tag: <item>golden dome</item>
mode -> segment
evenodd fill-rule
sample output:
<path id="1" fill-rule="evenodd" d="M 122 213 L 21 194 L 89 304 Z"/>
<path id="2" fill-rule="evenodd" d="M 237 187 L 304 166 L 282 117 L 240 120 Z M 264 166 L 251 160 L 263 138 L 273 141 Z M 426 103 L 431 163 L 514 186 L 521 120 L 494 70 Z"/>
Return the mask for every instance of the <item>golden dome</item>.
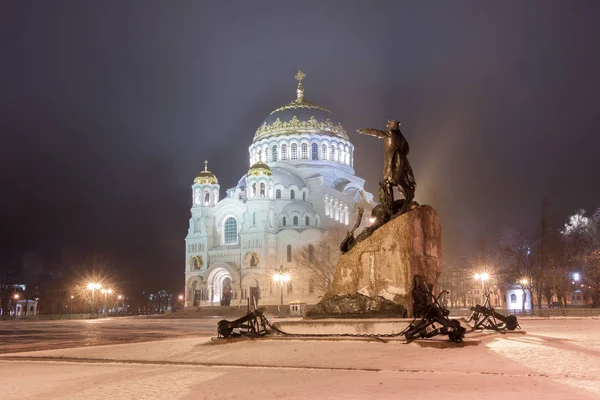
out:
<path id="1" fill-rule="evenodd" d="M 197 177 L 194 179 L 194 183 L 199 184 L 218 184 L 218 181 L 216 176 L 210 171 L 207 168 L 208 161 L 206 159 L 204 163 L 205 165 L 205 169 L 199 173 Z"/>
<path id="2" fill-rule="evenodd" d="M 269 166 L 261 161 L 259 161 L 253 165 L 252 166 L 249 170 L 248 173 L 248 177 L 253 176 L 271 176 L 272 172 Z"/>
<path id="3" fill-rule="evenodd" d="M 272 137 L 306 133 L 313 133 L 335 137 L 346 140 L 348 140 L 347 133 L 341 124 L 332 119 L 332 113 L 323 107 L 310 102 L 304 99 L 304 89 L 302 84 L 302 80 L 306 75 L 299 70 L 295 78 L 298 82 L 296 100 L 276 109 L 270 113 L 257 130 L 255 134 L 253 142 Z"/>

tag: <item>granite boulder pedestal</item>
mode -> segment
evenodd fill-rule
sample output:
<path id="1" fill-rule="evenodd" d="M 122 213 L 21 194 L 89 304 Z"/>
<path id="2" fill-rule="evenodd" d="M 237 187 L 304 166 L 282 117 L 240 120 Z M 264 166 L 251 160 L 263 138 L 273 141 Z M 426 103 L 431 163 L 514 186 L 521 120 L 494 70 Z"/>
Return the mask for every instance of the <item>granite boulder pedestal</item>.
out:
<path id="1" fill-rule="evenodd" d="M 353 248 L 340 256 L 335 273 L 332 287 L 324 296 L 322 300 L 307 313 L 307 318 L 354 318 L 377 317 L 413 317 L 413 299 L 414 277 L 419 274 L 435 292 L 437 288 L 437 281 L 442 269 L 442 238 L 439 217 L 431 206 L 418 206 L 386 223 L 374 231 L 371 236 L 355 244 Z"/>

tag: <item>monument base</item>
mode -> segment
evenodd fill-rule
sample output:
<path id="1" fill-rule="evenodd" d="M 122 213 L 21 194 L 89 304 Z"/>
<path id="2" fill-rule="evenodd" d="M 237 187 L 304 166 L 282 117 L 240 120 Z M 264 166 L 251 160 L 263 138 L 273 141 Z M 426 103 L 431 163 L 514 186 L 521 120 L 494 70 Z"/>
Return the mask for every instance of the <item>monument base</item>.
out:
<path id="1" fill-rule="evenodd" d="M 413 317 L 413 299 L 414 277 L 419 274 L 435 291 L 442 266 L 441 253 L 442 249 L 441 238 L 441 227 L 439 218 L 431 206 L 420 206 L 391 220 L 374 231 L 370 237 L 355 244 L 351 250 L 341 255 L 337 265 L 332 286 L 320 302 L 307 313 L 307 318 L 327 318 L 376 316 L 380 317 L 395 312 L 398 317 Z"/>

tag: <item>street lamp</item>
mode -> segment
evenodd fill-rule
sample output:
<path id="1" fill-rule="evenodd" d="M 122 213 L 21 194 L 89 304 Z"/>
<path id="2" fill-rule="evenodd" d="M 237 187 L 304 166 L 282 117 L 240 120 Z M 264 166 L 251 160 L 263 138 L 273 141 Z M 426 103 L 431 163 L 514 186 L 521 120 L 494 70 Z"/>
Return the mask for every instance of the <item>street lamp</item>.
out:
<path id="1" fill-rule="evenodd" d="M 116 301 L 117 307 L 117 313 L 120 313 L 120 309 L 119 302 L 120 300 L 123 304 L 124 300 L 124 296 L 122 295 L 118 295 L 117 298 L 117 303 Z"/>
<path id="2" fill-rule="evenodd" d="M 283 269 L 282 265 L 279 270 L 274 274 L 272 278 L 274 282 L 279 283 L 280 287 L 280 298 L 281 300 L 279 309 L 279 313 L 278 317 L 284 317 L 283 304 L 283 288 L 285 284 L 291 280 L 291 277 L 289 273 Z"/>
<path id="3" fill-rule="evenodd" d="M 490 279 L 490 277 L 489 273 L 485 272 L 481 272 L 483 273 L 477 273 L 474 275 L 474 279 L 476 280 L 480 280 L 482 285 L 482 290 L 484 293 L 485 296 L 485 282 Z M 482 300 L 485 301 L 485 298 Z"/>
<path id="4" fill-rule="evenodd" d="M 20 296 L 18 293 L 15 293 L 13 296 L 14 301 L 15 299 L 14 308 L 14 313 L 16 319 L 17 317 L 17 301 L 19 300 Z"/>
<path id="5" fill-rule="evenodd" d="M 72 294 L 70 297 L 71 316 L 71 320 L 73 316 L 73 301 L 74 297 Z"/>
<path id="6" fill-rule="evenodd" d="M 87 286 L 87 289 L 92 291 L 91 306 L 91 314 L 94 315 L 95 313 L 94 306 L 95 292 L 96 290 L 100 290 L 102 287 L 100 283 L 94 283 L 90 282 Z"/>
<path id="7" fill-rule="evenodd" d="M 522 278 L 517 282 L 522 286 L 527 286 L 529 282 L 530 281 L 526 278 Z"/>

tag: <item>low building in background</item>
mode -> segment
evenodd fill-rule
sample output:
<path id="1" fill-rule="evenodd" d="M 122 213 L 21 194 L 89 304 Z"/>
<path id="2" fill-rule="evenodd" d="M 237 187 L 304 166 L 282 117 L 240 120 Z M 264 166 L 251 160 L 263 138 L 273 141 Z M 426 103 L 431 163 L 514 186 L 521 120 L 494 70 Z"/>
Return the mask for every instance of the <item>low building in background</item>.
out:
<path id="1" fill-rule="evenodd" d="M 38 300 L 33 300 L 21 299 L 15 302 L 15 316 L 17 319 L 33 317 L 37 315 L 38 311 Z"/>

